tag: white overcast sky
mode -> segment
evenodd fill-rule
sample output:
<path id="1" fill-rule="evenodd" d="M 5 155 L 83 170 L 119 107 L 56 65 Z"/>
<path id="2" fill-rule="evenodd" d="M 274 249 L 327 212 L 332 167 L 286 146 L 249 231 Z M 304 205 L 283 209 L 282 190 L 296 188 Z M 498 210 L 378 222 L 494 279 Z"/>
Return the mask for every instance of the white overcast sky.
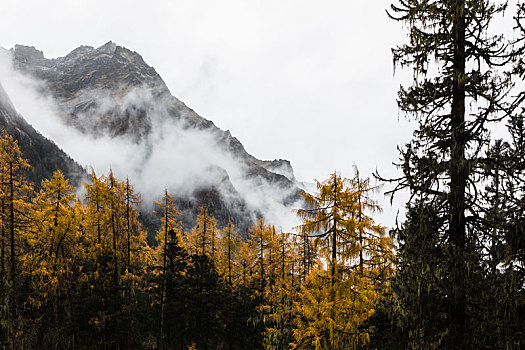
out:
<path id="1" fill-rule="evenodd" d="M 205 0 L 127 1 L 95 0 L 2 0 L 0 7 L 0 46 L 10 48 L 18 43 L 37 47 L 49 58 L 63 56 L 80 45 L 100 46 L 110 40 L 137 52 L 162 76 L 173 94 L 202 116 L 211 120 L 222 129 L 229 129 L 244 145 L 248 152 L 262 159 L 285 158 L 291 160 L 298 178 L 304 181 L 323 179 L 335 168 L 350 177 L 354 162 L 368 175 L 376 166 L 389 172 L 390 163 L 397 158 L 396 145 L 410 138 L 406 122 L 399 120 L 395 99 L 400 79 L 392 73 L 391 47 L 406 38 L 400 25 L 389 20 L 384 12 L 390 1 L 370 0 L 313 1 L 309 0 Z"/>

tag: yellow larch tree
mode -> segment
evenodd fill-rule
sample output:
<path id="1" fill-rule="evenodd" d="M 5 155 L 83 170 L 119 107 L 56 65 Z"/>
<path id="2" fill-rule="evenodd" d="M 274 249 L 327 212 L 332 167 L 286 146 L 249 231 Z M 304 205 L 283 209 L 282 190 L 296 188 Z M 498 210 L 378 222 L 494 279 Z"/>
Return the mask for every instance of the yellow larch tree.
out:
<path id="1" fill-rule="evenodd" d="M 2 311 L 0 324 L 6 331 L 12 347 L 16 347 L 20 339 L 19 335 L 20 322 L 18 322 L 20 299 L 20 280 L 25 278 L 24 271 L 19 271 L 20 258 L 24 250 L 22 246 L 26 240 L 31 208 L 28 197 L 32 191 L 32 187 L 25 177 L 25 172 L 31 167 L 23 157 L 17 142 L 4 129 L 0 138 L 0 173 L 1 225 L 1 247 L 0 256 L 2 268 L 1 284 L 6 286 L 1 296 L 6 302 L 7 307 Z M 4 267 L 7 263 L 9 271 Z"/>
<path id="2" fill-rule="evenodd" d="M 107 217 L 109 213 L 106 203 L 106 189 L 103 177 L 98 177 L 93 169 L 91 169 L 91 173 L 89 178 L 89 182 L 84 183 L 86 193 L 85 197 L 88 211 L 86 218 L 87 230 L 92 232 L 98 244 L 101 245 L 106 242 L 107 234 L 109 232 L 109 228 L 104 225 L 109 221 Z"/>
<path id="3" fill-rule="evenodd" d="M 105 190 L 106 199 L 105 198 L 109 212 L 109 226 L 111 234 L 112 245 L 113 263 L 114 273 L 116 281 L 120 279 L 120 271 L 124 257 L 124 251 L 121 249 L 123 232 L 123 224 L 121 214 L 124 202 L 124 189 L 121 183 L 116 180 L 112 171 L 109 174 L 105 179 L 106 192 Z"/>
<path id="4" fill-rule="evenodd" d="M 239 266 L 239 280 L 238 285 L 243 289 L 247 289 L 253 287 L 255 281 L 254 281 L 256 265 L 256 249 L 250 245 L 250 243 L 246 241 L 242 241 L 239 243 L 239 247 L 237 259 Z"/>
<path id="5" fill-rule="evenodd" d="M 256 277 L 259 283 L 259 292 L 265 294 L 265 288 L 268 286 L 271 267 L 269 263 L 270 259 L 269 249 L 272 241 L 272 230 L 271 226 L 265 224 L 264 220 L 261 217 L 254 226 L 250 230 L 251 235 L 248 242 L 254 251 L 256 264 Z"/>
<path id="6" fill-rule="evenodd" d="M 314 246 L 314 242 L 313 237 L 307 234 L 300 234 L 295 237 L 295 249 L 296 267 L 299 280 L 300 283 L 306 283 L 307 278 L 310 272 L 315 267 L 316 259 L 316 250 Z"/>
<path id="7" fill-rule="evenodd" d="M 42 191 L 34 198 L 33 229 L 29 239 L 30 247 L 26 252 L 26 256 L 24 269 L 31 272 L 31 280 L 34 292 L 30 299 L 32 306 L 40 310 L 44 316 L 40 327 L 58 326 L 70 319 L 72 313 L 71 309 L 72 301 L 70 292 L 77 276 L 82 257 L 82 249 L 80 243 L 79 229 L 82 217 L 79 211 L 74 187 L 69 184 L 60 171 L 54 171 L 52 179 L 42 181 Z"/>
<path id="8" fill-rule="evenodd" d="M 197 217 L 197 223 L 191 232 L 187 235 L 186 235 L 184 243 L 185 247 L 190 254 L 203 255 L 207 255 L 211 260 L 215 262 L 217 247 L 217 231 L 215 218 L 210 215 L 206 207 L 201 207 L 199 215 Z"/>
<path id="9" fill-rule="evenodd" d="M 240 275 L 238 260 L 238 253 L 240 246 L 240 241 L 238 231 L 232 223 L 230 217 L 227 224 L 220 232 L 217 261 L 217 270 L 223 277 L 230 287 L 235 286 Z"/>
<path id="10" fill-rule="evenodd" d="M 173 199 L 165 188 L 161 202 L 153 202 L 156 207 L 155 214 L 161 215 L 161 221 L 162 225 L 156 237 L 158 244 L 155 254 L 158 262 L 161 262 L 160 281 L 160 293 L 159 330 L 157 336 L 157 347 L 160 347 L 161 341 L 163 339 L 164 319 L 165 296 L 166 282 L 166 273 L 167 263 L 168 245 L 171 243 L 170 238 L 182 232 L 181 224 L 178 218 L 182 213 L 177 209 Z"/>
<path id="11" fill-rule="evenodd" d="M 325 182 L 317 182 L 317 194 L 303 194 L 307 208 L 296 210 L 303 222 L 299 227 L 299 235 L 312 237 L 318 249 L 322 265 L 310 272 L 306 283 L 302 286 L 297 310 L 294 349 L 354 349 L 369 342 L 369 333 L 360 327 L 372 314 L 384 291 L 388 286 L 387 278 L 392 274 L 393 254 L 392 240 L 386 236 L 384 228 L 376 224 L 368 214 L 380 209 L 369 197 L 370 188 L 368 180 L 361 180 L 357 171 L 354 180 L 345 179 L 335 172 Z"/>
<path id="12" fill-rule="evenodd" d="M 267 272 L 268 277 L 267 294 L 273 295 L 275 290 L 278 288 L 279 282 L 280 259 L 279 258 L 281 254 L 281 239 L 280 241 L 281 232 L 277 231 L 274 225 L 268 226 L 269 234 L 269 239 L 267 245 L 268 265 Z"/>
<path id="13" fill-rule="evenodd" d="M 369 194 L 377 190 L 377 188 L 372 187 L 368 178 L 364 179 L 360 178 L 358 169 L 356 167 L 355 171 L 356 175 L 351 181 L 352 191 L 354 192 L 356 201 L 349 225 L 348 230 L 355 232 L 358 244 L 352 247 L 357 250 L 351 252 L 354 257 L 351 271 L 356 284 L 366 287 L 367 290 L 372 290 L 384 293 L 389 293 L 389 282 L 394 273 L 396 259 L 393 239 L 386 232 L 384 227 L 375 223 L 373 219 L 370 215 L 382 211 L 377 203 L 371 199 Z M 373 304 L 377 300 L 372 300 Z"/>
<path id="14" fill-rule="evenodd" d="M 33 187 L 25 180 L 23 172 L 29 169 L 30 167 L 26 160 L 22 158 L 22 154 L 16 141 L 4 130 L 0 139 L 0 169 L 2 181 L 2 193 L 3 205 L 2 218 L 3 224 L 2 226 L 3 236 L 8 243 L 4 248 L 9 251 L 9 258 L 10 280 L 14 289 L 16 285 L 17 271 L 17 246 L 20 239 L 18 229 L 23 226 L 27 226 L 27 221 L 22 214 L 27 210 L 21 207 L 27 207 L 27 198 Z"/>
<path id="15" fill-rule="evenodd" d="M 139 276 L 145 276 L 148 262 L 151 258 L 151 253 L 146 243 L 146 234 L 141 228 L 139 221 L 137 208 L 140 204 L 140 198 L 135 192 L 129 180 L 123 181 L 117 180 L 111 170 L 108 176 L 99 177 L 92 171 L 90 182 L 85 184 L 86 191 L 85 198 L 87 203 L 86 216 L 86 235 L 85 239 L 88 250 L 86 257 L 90 270 L 83 277 L 83 282 L 87 284 L 93 289 L 97 291 L 96 297 L 100 299 L 93 302 L 104 304 L 111 303 L 111 308 L 107 306 L 99 311 L 90 322 L 103 334 L 102 342 L 110 342 L 109 337 L 119 336 L 108 333 L 108 325 L 126 324 L 127 333 L 126 338 L 128 345 L 132 347 L 137 340 L 133 338 L 133 324 L 136 323 L 133 309 L 137 301 L 135 296 L 139 284 L 144 285 Z"/>
<path id="16" fill-rule="evenodd" d="M 133 338 L 133 313 L 135 301 L 133 297 L 141 276 L 145 276 L 145 270 L 146 264 L 144 264 L 146 250 L 146 233 L 142 231 L 140 222 L 138 221 L 139 214 L 136 208 L 140 205 L 141 201 L 140 196 L 136 193 L 128 178 L 120 184 L 123 194 L 122 212 L 121 215 L 124 219 L 124 223 L 126 255 L 126 267 L 123 278 L 127 288 L 127 307 L 125 311 L 127 318 L 127 336 L 128 348 L 132 348 Z"/>
<path id="17" fill-rule="evenodd" d="M 297 289 L 294 283 L 296 276 L 294 276 L 294 269 L 297 258 L 290 233 L 278 232 L 272 225 L 272 241 L 270 245 L 272 282 L 267 288 L 266 301 L 270 307 L 265 335 L 265 348 L 280 350 L 289 349 L 289 344 L 293 339 L 292 335 L 293 313 L 293 302 L 297 296 Z"/>

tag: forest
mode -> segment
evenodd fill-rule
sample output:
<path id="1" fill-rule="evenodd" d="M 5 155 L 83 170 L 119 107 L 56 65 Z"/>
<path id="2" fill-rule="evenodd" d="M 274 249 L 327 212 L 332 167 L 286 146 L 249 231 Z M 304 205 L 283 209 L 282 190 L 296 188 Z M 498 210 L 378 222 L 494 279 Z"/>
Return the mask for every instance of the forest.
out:
<path id="1" fill-rule="evenodd" d="M 242 349 L 324 348 L 330 346 L 364 345 L 370 341 L 369 327 L 362 327 L 381 300 L 388 299 L 389 280 L 394 270 L 393 240 L 367 214 L 380 210 L 369 197 L 369 180 L 341 178 L 337 173 L 318 185 L 318 194 L 304 194 L 310 208 L 297 210 L 304 223 L 297 234 L 280 232 L 260 219 L 248 232 L 241 233 L 229 222 L 225 228 L 218 228 L 215 220 L 203 206 L 192 231 L 184 232 L 178 218 L 180 214 L 167 190 L 155 207 L 163 225 L 156 234 L 156 245 L 148 246 L 146 238 L 147 234 L 138 219 L 140 200 L 129 180 L 117 180 L 112 173 L 98 177 L 93 170 L 80 198 L 59 170 L 40 185 L 38 190 L 24 178 L 29 165 L 23 158 L 16 142 L 5 131 L 0 141 L 1 178 L 0 205 L 2 209 L 0 262 L 1 268 L 1 318 L 0 339 L 6 349 L 49 348 Z"/>
<path id="2" fill-rule="evenodd" d="M 398 178 L 385 178 L 377 171 L 372 178 L 361 176 L 358 170 L 348 178 L 337 172 L 316 183 L 316 191 L 302 194 L 304 206 L 294 210 L 301 222 L 294 232 L 282 232 L 260 218 L 247 232 L 242 232 L 230 222 L 222 228 L 203 206 L 192 230 L 183 230 L 173 198 L 167 189 L 153 205 L 161 223 L 151 244 L 147 244 L 147 233 L 139 219 L 140 198 L 129 179 L 116 179 L 112 172 L 99 176 L 93 170 L 81 188 L 73 188 L 59 170 L 40 184 L 30 183 L 27 176 L 29 166 L 12 137 L 4 131 L 0 140 L 0 348 L 7 349 L 397 349 L 521 349 L 525 347 L 525 133 L 523 80 L 525 76 L 525 4 L 510 5 L 504 1 L 474 0 L 399 0 L 387 10 L 388 16 L 406 29 L 407 41 L 392 49 L 395 68 L 412 72 L 412 85 L 400 87 L 397 100 L 400 113 L 414 123 L 413 138 L 399 147 Z M 381 190 L 373 180 L 379 180 L 389 197 L 408 192 L 405 212 L 393 228 L 386 229 L 374 220 L 381 209 L 375 199 Z M 515 37 L 494 33 L 493 21 L 511 12 Z M 328 131 L 321 136 L 332 143 Z"/>

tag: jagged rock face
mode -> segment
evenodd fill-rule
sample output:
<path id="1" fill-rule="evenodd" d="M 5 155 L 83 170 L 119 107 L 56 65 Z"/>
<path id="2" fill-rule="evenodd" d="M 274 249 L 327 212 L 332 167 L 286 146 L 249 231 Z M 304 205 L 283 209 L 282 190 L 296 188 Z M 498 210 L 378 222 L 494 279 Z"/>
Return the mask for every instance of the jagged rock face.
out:
<path id="1" fill-rule="evenodd" d="M 138 144 L 151 145 L 158 136 L 154 132 L 155 127 L 167 121 L 180 124 L 185 129 L 205 131 L 213 136 L 217 145 L 227 154 L 241 163 L 245 176 L 256 185 L 268 185 L 283 193 L 288 193 L 288 197 L 282 199 L 285 205 L 295 201 L 301 191 L 295 179 L 290 163 L 285 160 L 262 161 L 248 154 L 240 142 L 227 131 L 222 131 L 211 122 L 200 116 L 171 94 L 169 90 L 155 69 L 147 65 L 139 54 L 110 42 L 100 47 L 81 46 L 62 58 L 46 59 L 43 53 L 34 48 L 18 45 L 11 51 L 15 68 L 31 75 L 46 83 L 44 89 L 54 97 L 66 122 L 85 133 L 96 136 L 125 137 Z M 181 199 L 180 205 L 188 211 L 196 212 L 199 205 L 206 204 L 222 226 L 226 223 L 228 216 L 235 212 L 234 221 L 248 225 L 247 218 L 254 218 L 253 211 L 258 208 L 248 209 L 244 199 L 238 192 L 225 170 L 225 177 L 195 190 L 192 196 Z M 225 204 L 225 187 L 228 200 Z"/>
<path id="2" fill-rule="evenodd" d="M 124 95 L 134 87 L 146 87 L 155 93 L 158 98 L 170 93 L 160 77 L 153 68 L 147 66 L 139 55 L 110 42 L 97 49 L 87 46 L 82 46 L 76 49 L 66 56 L 55 59 L 46 59 L 42 52 L 30 47 L 16 45 L 13 54 L 14 65 L 18 69 L 26 72 L 47 83 L 46 92 L 50 92 L 68 117 L 67 121 L 84 132 L 99 134 L 107 133 L 113 136 L 128 134 L 138 140 L 147 135 L 151 128 L 151 122 L 147 117 L 147 112 L 138 107 L 131 106 L 123 110 L 108 109 L 100 113 L 100 101 L 112 100 L 114 106 L 118 105 L 118 98 Z"/>
<path id="3" fill-rule="evenodd" d="M 54 171 L 61 170 L 65 175 L 75 186 L 79 186 L 85 177 L 85 173 L 84 169 L 60 149 L 54 143 L 43 136 L 24 120 L 22 116 L 17 113 L 6 92 L 0 83 L 0 128 L 6 130 L 18 143 L 24 158 L 28 160 L 31 167 L 28 173 L 28 177 L 38 188 L 42 180 L 51 177 Z"/>
<path id="4" fill-rule="evenodd" d="M 154 69 L 145 64 L 140 55 L 110 42 L 97 49 L 87 46 L 82 46 L 74 50 L 66 56 L 54 59 L 46 59 L 41 51 L 31 47 L 16 45 L 14 51 L 14 61 L 18 68 L 29 71 L 39 78 L 47 82 L 51 92 L 60 100 L 74 98 L 80 92 L 86 89 L 93 90 L 99 88 L 112 87 L 117 83 L 122 86 L 131 86 L 146 85 L 151 88 L 156 88 L 163 92 L 168 90 L 160 77 Z"/>
<path id="5" fill-rule="evenodd" d="M 214 124 L 199 116 L 170 94 L 169 90 L 154 68 L 147 65 L 140 55 L 127 49 L 109 42 L 98 49 L 87 46 L 82 46 L 74 50 L 66 56 L 54 59 L 45 59 L 42 52 L 32 47 L 17 45 L 13 51 L 13 60 L 16 68 L 46 82 L 46 92 L 50 92 L 59 104 L 63 111 L 69 118 L 68 122 L 86 132 L 98 134 L 105 133 L 114 136 L 128 134 L 138 141 L 151 131 L 151 122 L 148 111 L 158 104 L 162 104 L 172 118 L 179 119 L 183 116 L 192 127 L 207 128 Z M 146 90 L 151 94 L 150 100 L 137 105 L 126 103 L 125 108 L 103 108 L 102 103 L 112 106 L 123 106 L 122 99 L 135 88 Z"/>

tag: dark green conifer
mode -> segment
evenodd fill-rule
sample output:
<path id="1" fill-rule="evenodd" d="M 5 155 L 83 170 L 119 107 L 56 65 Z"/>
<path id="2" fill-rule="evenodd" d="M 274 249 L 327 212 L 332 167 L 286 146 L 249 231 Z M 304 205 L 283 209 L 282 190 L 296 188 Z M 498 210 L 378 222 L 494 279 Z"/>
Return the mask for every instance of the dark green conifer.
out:
<path id="1" fill-rule="evenodd" d="M 487 0 L 451 0 L 439 1 L 401 0 L 392 7 L 388 15 L 408 26 L 409 42 L 393 50 L 395 66 L 413 68 L 414 84 L 407 88 L 401 86 L 398 102 L 400 109 L 417 122 L 418 127 L 411 142 L 400 149 L 401 159 L 399 166 L 403 173 L 394 191 L 406 188 L 410 193 L 410 200 L 407 205 L 407 219 L 397 231 L 400 244 L 399 255 L 399 271 L 395 287 L 411 347 L 421 349 L 464 349 L 491 346 L 485 333 L 489 327 L 510 327 L 507 319 L 498 319 L 494 326 L 493 311 L 503 306 L 503 300 L 494 300 L 495 305 L 483 305 L 483 295 L 497 289 L 494 281 L 489 283 L 490 271 L 485 270 L 494 226 L 487 221 L 487 205 L 494 207 L 496 203 L 483 201 L 484 185 L 494 180 L 495 172 L 487 172 L 487 167 L 493 168 L 495 164 L 488 149 L 495 143 L 491 140 L 490 130 L 494 124 L 510 118 L 516 106 L 510 99 L 513 84 L 510 75 L 502 74 L 501 70 L 516 57 L 517 51 L 501 36 L 492 36 L 490 29 L 491 21 L 506 9 L 506 4 Z"/>

